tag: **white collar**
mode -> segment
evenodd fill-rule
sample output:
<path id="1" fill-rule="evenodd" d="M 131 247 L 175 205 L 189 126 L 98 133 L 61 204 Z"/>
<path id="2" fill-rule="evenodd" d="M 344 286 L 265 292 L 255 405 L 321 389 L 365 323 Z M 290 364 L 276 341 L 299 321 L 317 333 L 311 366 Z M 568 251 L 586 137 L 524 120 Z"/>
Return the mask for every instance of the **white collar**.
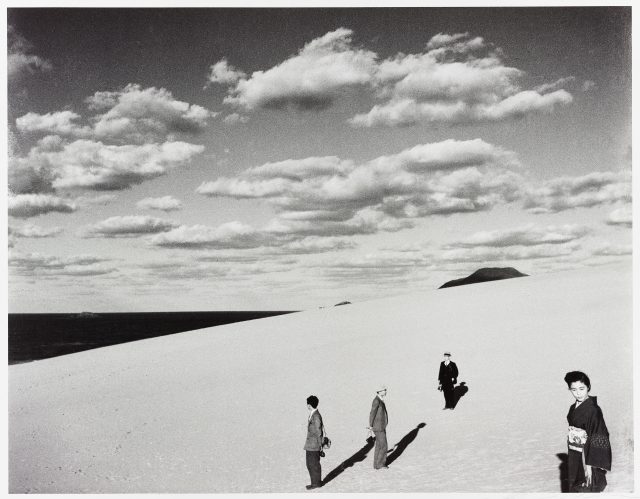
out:
<path id="1" fill-rule="evenodd" d="M 308 420 L 310 420 L 314 413 L 317 412 L 317 408 L 314 409 L 309 413 Z"/>

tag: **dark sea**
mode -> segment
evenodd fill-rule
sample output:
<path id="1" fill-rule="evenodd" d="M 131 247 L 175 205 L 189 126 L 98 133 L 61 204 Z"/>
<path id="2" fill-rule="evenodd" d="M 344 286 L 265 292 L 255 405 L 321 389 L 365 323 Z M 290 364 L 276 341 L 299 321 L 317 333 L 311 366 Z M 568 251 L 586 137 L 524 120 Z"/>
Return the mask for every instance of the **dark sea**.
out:
<path id="1" fill-rule="evenodd" d="M 229 312 L 156 312 L 122 313 L 69 313 L 35 314 L 8 314 L 8 360 L 10 365 L 48 358 L 121 343 L 232 323 L 291 313 L 290 311 L 231 311 Z"/>

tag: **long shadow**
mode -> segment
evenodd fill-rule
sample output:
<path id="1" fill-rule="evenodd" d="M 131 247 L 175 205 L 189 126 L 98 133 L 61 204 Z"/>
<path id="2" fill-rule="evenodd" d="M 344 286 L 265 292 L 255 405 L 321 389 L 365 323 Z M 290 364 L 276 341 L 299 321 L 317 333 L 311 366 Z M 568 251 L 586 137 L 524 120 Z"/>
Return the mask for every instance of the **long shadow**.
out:
<path id="1" fill-rule="evenodd" d="M 396 460 L 413 441 L 417 436 L 420 429 L 426 426 L 426 423 L 423 422 L 419 424 L 412 430 L 407 434 L 390 450 L 386 460 L 386 465 L 388 466 Z"/>
<path id="2" fill-rule="evenodd" d="M 459 385 L 454 388 L 453 395 L 453 407 L 454 409 L 457 405 L 459 401 L 469 390 L 470 389 L 466 386 L 466 382 L 461 382 Z"/>
<path id="3" fill-rule="evenodd" d="M 558 453 L 556 455 L 560 461 L 559 467 L 558 468 L 560 473 L 559 476 L 560 480 L 561 492 L 564 493 L 569 492 L 568 477 L 568 453 Z"/>
<path id="4" fill-rule="evenodd" d="M 359 462 L 364 461 L 369 451 L 373 448 L 375 440 L 373 437 L 368 437 L 365 445 L 350 457 L 341 463 L 335 468 L 327 474 L 322 482 L 323 486 L 330 482 L 338 476 L 348 468 Z"/>

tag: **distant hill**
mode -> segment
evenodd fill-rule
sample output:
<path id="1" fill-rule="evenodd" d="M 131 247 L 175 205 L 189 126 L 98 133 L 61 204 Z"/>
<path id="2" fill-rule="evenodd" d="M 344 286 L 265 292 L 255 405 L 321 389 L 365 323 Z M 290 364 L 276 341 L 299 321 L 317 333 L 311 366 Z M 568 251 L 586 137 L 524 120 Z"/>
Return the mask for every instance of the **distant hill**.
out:
<path id="1" fill-rule="evenodd" d="M 351 302 L 349 301 L 345 301 L 338 303 L 333 306 L 339 306 L 351 304 Z"/>
<path id="2" fill-rule="evenodd" d="M 476 271 L 467 277 L 449 281 L 442 285 L 439 289 L 476 283 L 527 276 L 527 274 L 524 274 L 511 267 L 505 268 L 483 268 Z"/>

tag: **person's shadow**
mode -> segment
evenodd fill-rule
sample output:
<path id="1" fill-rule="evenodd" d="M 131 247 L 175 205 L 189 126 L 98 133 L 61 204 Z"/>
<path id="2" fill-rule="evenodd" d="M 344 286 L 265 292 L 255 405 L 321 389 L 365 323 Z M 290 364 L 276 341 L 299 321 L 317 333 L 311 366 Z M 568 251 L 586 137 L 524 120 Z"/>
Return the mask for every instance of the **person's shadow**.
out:
<path id="1" fill-rule="evenodd" d="M 466 382 L 461 382 L 459 385 L 454 388 L 453 393 L 453 407 L 454 409 L 457 405 L 459 401 L 469 390 L 470 389 L 466 386 Z"/>
<path id="2" fill-rule="evenodd" d="M 423 422 L 419 424 L 412 430 L 401 439 L 388 453 L 386 461 L 386 465 L 388 466 L 396 460 L 413 441 L 417 436 L 420 429 L 426 426 L 426 423 Z"/>
<path id="3" fill-rule="evenodd" d="M 368 437 L 365 445 L 350 457 L 341 463 L 335 468 L 327 474 L 322 482 L 323 486 L 330 482 L 342 473 L 346 469 L 353 466 L 357 463 L 365 460 L 368 453 L 373 447 L 376 439 L 372 437 Z"/>
<path id="4" fill-rule="evenodd" d="M 562 493 L 566 493 L 569 492 L 568 477 L 568 453 L 558 453 L 556 455 L 560 461 L 559 468 L 558 466 L 559 472 L 560 484 Z"/>

